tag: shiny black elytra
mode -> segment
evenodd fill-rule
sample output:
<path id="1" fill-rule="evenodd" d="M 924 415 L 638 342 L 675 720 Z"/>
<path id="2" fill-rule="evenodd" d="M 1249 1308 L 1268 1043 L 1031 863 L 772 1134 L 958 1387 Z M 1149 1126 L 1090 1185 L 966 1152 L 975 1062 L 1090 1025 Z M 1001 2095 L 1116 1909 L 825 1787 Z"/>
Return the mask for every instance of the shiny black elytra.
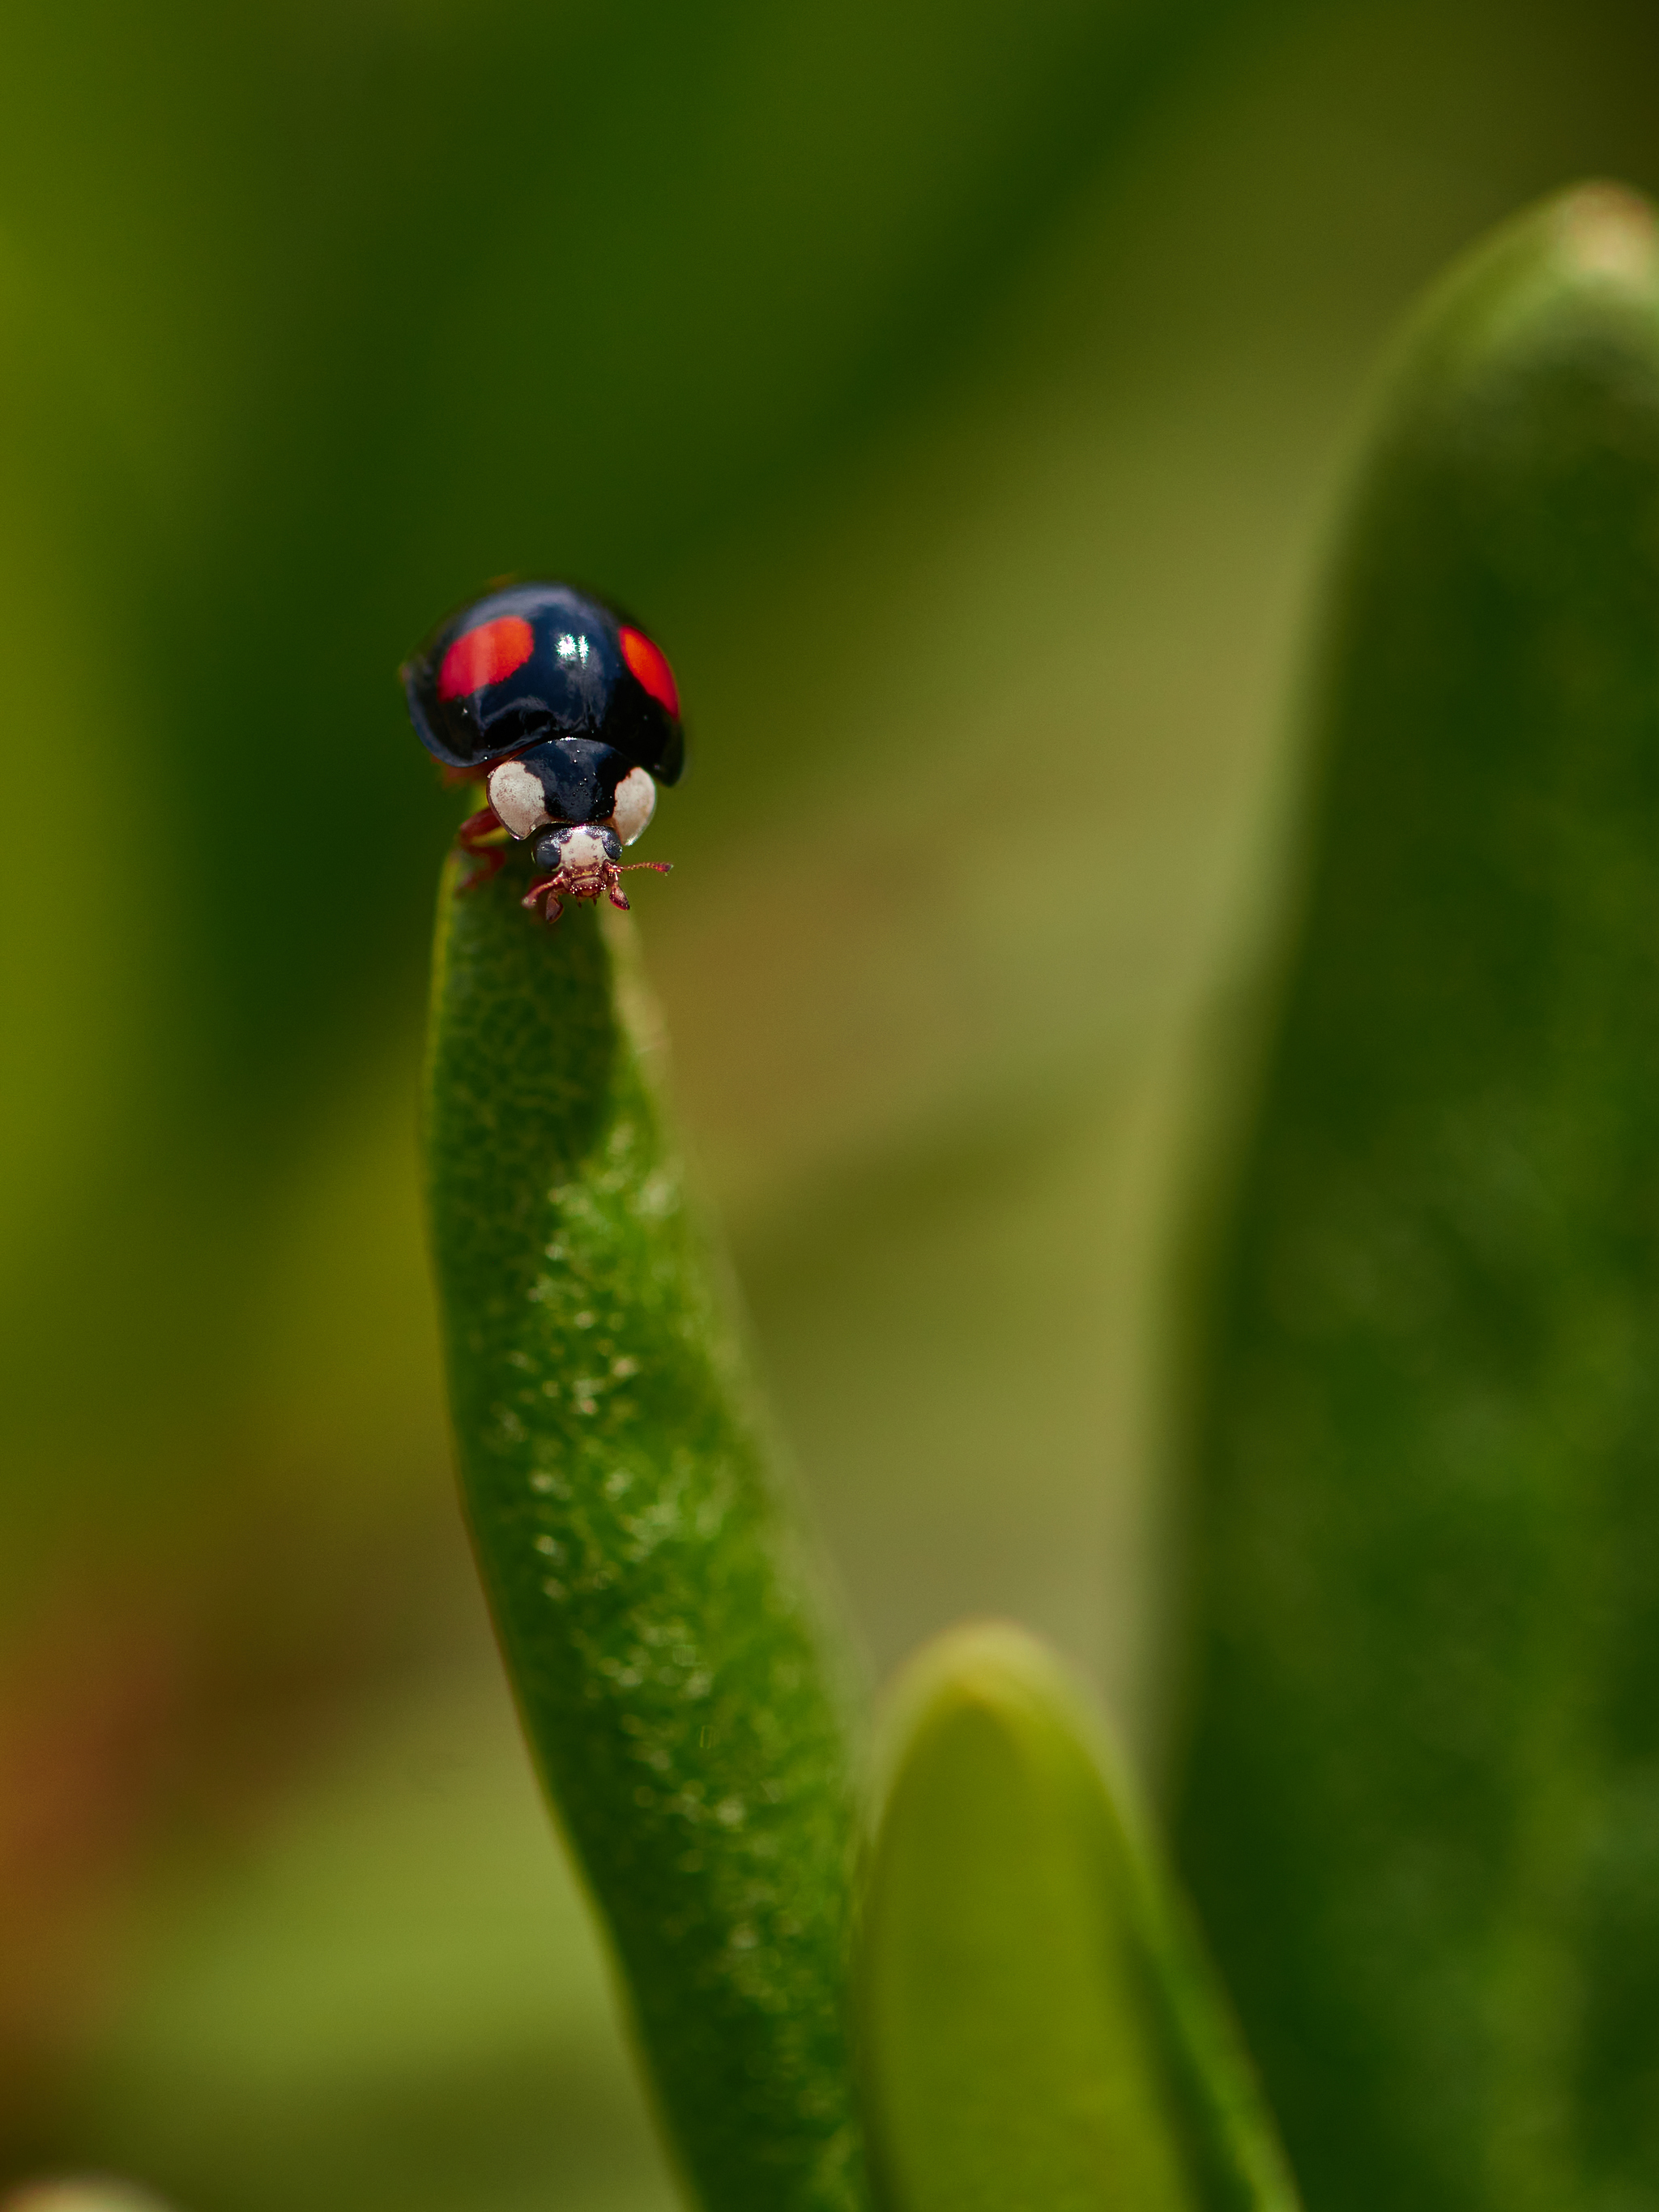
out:
<path id="1" fill-rule="evenodd" d="M 641 835 L 654 811 L 657 784 L 675 784 L 684 765 L 684 739 L 676 679 L 660 648 L 615 607 L 567 585 L 518 581 L 493 590 L 445 620 L 400 671 L 415 731 L 452 781 L 483 781 L 488 801 L 461 825 L 458 842 L 480 865 L 462 889 L 488 880 L 506 860 L 506 839 L 536 840 L 532 858 L 552 872 L 535 883 L 523 902 L 532 908 L 545 896 L 547 921 L 559 919 L 561 894 L 628 907 L 619 874 L 641 866 L 666 873 L 670 863 L 621 863 L 620 850 Z"/>

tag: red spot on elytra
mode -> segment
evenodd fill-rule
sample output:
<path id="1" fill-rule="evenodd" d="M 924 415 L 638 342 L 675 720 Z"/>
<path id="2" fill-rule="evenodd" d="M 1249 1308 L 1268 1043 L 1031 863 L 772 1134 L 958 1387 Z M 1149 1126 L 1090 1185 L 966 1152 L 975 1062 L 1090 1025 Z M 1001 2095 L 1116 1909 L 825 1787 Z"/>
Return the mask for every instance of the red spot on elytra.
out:
<path id="1" fill-rule="evenodd" d="M 618 631 L 622 649 L 629 670 L 648 694 L 678 719 L 680 710 L 676 681 L 667 659 L 658 647 L 639 631 L 623 625 Z"/>
<path id="2" fill-rule="evenodd" d="M 532 624 L 519 617 L 503 617 L 465 633 L 448 647 L 439 671 L 438 696 L 444 702 L 471 694 L 504 679 L 529 659 L 535 647 Z"/>

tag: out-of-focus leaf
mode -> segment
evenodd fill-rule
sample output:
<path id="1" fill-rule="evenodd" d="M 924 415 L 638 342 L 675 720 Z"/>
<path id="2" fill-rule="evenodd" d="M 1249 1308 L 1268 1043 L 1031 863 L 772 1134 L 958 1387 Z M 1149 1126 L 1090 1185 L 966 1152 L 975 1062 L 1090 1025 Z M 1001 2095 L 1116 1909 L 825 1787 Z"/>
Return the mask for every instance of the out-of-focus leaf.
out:
<path id="1" fill-rule="evenodd" d="M 1203 1401 L 1198 1604 L 1203 1668 L 1180 1830 L 1182 1858 L 1312 2203 L 1351 2212 L 1644 2202 L 1659 2189 L 1659 247 L 1646 202 L 1595 186 L 1550 201 L 1483 246 L 1430 299 L 1385 387 L 1328 613 L 1319 672 L 1310 879 L 1226 1259 Z"/>
<path id="2" fill-rule="evenodd" d="M 901 1689 L 901 1739 L 870 1867 L 861 1920 L 858 1978 L 862 2066 L 874 2175 L 890 2212 L 1099 2212 L 1129 2205 L 1139 2212 L 1290 2212 L 1295 2202 L 1226 2014 L 1106 1747 L 1057 1661 L 1024 1632 L 993 1625 L 951 1632 L 922 1654 Z"/>

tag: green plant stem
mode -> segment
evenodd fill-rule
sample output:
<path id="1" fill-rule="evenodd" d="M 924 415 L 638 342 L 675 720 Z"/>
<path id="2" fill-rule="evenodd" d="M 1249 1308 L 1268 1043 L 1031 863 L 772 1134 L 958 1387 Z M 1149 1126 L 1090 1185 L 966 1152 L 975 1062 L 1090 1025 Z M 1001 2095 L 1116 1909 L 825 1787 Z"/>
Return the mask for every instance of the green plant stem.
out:
<path id="1" fill-rule="evenodd" d="M 850 1824 L 843 1713 L 820 1646 L 816 1610 L 766 1471 L 758 1426 L 682 1186 L 640 1022 L 619 1012 L 610 931 L 585 907 L 551 929 L 520 908 L 517 874 L 456 896 L 453 866 L 441 890 L 427 1110 L 432 1231 L 457 1454 L 475 1546 L 525 1726 L 551 1796 L 613 1939 L 651 2076 L 690 2186 L 712 2212 L 841 2212 L 860 2203 L 861 2181 L 842 2015 Z"/>
<path id="2" fill-rule="evenodd" d="M 1103 1735 L 1053 1655 L 1019 1629 L 994 1624 L 951 1632 L 917 1657 L 899 1689 L 891 1778 L 868 1870 L 857 1968 L 862 2067 L 875 2179 L 889 2212 L 1294 2212 L 1295 2196 L 1231 2021 Z"/>
<path id="3" fill-rule="evenodd" d="M 1603 187 L 1567 195 L 1514 224 L 1461 267 L 1428 303 L 1386 386 L 1328 619 L 1316 708 L 1318 780 L 1307 892 L 1221 1284 L 1200 1453 L 1200 1681 L 1180 1852 L 1311 2203 L 1321 2212 L 1558 2212 L 1659 2197 L 1659 250 L 1647 204 Z"/>

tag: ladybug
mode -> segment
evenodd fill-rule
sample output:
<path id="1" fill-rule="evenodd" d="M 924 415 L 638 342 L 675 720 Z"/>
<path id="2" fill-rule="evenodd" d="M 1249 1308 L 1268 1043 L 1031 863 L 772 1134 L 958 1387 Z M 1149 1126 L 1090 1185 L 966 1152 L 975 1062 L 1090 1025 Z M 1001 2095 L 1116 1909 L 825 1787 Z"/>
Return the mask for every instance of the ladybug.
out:
<path id="1" fill-rule="evenodd" d="M 503 836 L 532 844 L 538 877 L 521 903 L 533 910 L 544 896 L 547 922 L 558 921 L 562 895 L 628 908 L 619 874 L 638 867 L 668 872 L 667 862 L 621 863 L 621 850 L 641 836 L 653 815 L 658 783 L 675 784 L 684 768 L 684 739 L 678 690 L 667 659 L 647 635 L 607 602 L 564 584 L 526 580 L 495 588 L 444 621 L 399 671 L 416 733 L 452 781 L 483 781 L 487 802 L 460 825 L 459 845 L 480 864 L 464 889 L 490 879 L 507 856 Z"/>

